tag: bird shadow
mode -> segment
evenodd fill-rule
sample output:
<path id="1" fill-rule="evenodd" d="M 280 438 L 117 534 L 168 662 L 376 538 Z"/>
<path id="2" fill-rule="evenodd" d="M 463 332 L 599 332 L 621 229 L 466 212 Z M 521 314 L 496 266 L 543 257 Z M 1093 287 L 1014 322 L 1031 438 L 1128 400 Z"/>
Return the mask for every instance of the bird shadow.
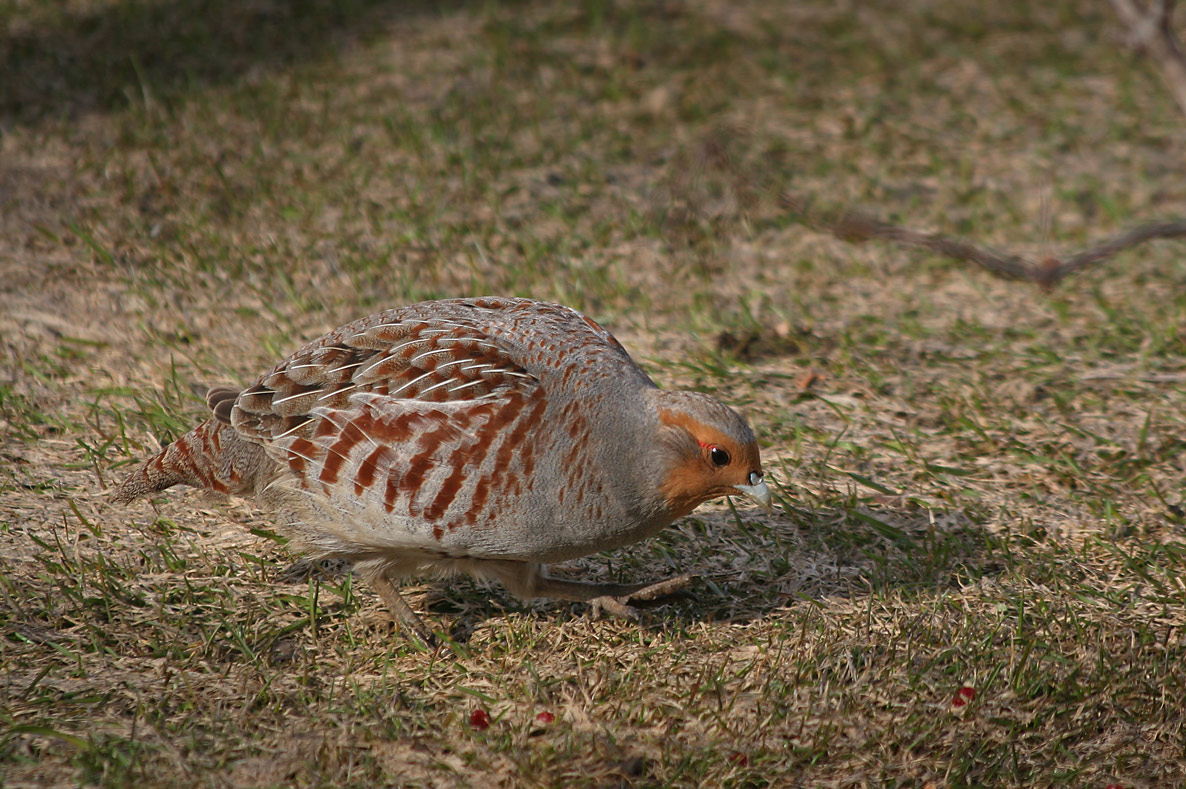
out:
<path id="1" fill-rule="evenodd" d="M 709 593 L 694 604 L 678 608 L 668 621 L 658 623 L 659 628 L 709 621 L 743 624 L 807 602 L 856 600 L 899 594 L 924 593 L 956 588 L 1002 572 L 1006 566 L 998 550 L 1004 541 L 964 511 L 935 512 L 897 497 L 879 496 L 877 502 L 855 503 L 806 510 L 787 507 L 771 518 L 725 531 L 703 527 L 693 530 L 696 538 L 705 540 L 701 556 L 712 557 L 703 579 Z"/>
<path id="2" fill-rule="evenodd" d="M 859 505 L 802 510 L 790 507 L 753 521 L 740 516 L 730 521 L 728 512 L 686 519 L 655 539 L 660 543 L 650 556 L 618 570 L 613 581 L 661 581 L 674 565 L 696 577 L 691 588 L 657 600 L 638 603 L 638 626 L 650 631 L 676 631 L 704 622 L 743 624 L 768 617 L 807 601 L 858 600 L 872 596 L 956 589 L 1005 570 L 1004 538 L 988 530 L 963 511 L 939 513 L 904 502 L 889 501 L 871 506 Z M 462 644 L 489 619 L 512 614 L 559 621 L 592 615 L 590 607 L 581 603 L 519 601 L 493 586 L 466 581 L 431 586 L 423 602 L 427 614 L 448 625 L 447 636 Z M 572 577 L 601 580 L 598 562 L 621 560 L 622 551 L 581 561 L 585 574 L 566 565 L 559 570 Z"/>

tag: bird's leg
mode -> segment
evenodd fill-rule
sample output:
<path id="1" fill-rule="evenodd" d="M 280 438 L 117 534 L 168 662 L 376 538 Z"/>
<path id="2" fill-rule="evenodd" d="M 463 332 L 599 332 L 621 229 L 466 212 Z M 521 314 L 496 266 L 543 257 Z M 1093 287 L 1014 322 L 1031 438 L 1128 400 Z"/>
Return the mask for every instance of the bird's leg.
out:
<path id="1" fill-rule="evenodd" d="M 371 578 L 372 586 L 388 606 L 392 614 L 405 636 L 412 635 L 430 649 L 437 645 L 436 638 L 412 608 L 401 595 L 393 582 L 384 571 Z"/>
<path id="2" fill-rule="evenodd" d="M 634 602 L 649 602 L 677 593 L 689 585 L 692 579 L 691 575 L 681 575 L 658 582 L 629 584 L 602 582 L 586 582 L 549 577 L 540 565 L 515 562 L 492 562 L 483 568 L 517 596 L 523 598 L 545 598 L 590 603 L 595 614 L 602 611 L 628 618 L 637 618 L 638 613 L 630 604 Z"/>

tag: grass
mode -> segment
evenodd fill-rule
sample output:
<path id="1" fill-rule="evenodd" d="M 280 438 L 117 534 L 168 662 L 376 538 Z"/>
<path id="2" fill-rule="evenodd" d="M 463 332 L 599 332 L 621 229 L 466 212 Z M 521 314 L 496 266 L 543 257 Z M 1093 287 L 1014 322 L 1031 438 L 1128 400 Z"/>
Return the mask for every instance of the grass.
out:
<path id="1" fill-rule="evenodd" d="M 14 78 L 0 100 L 0 779 L 4 785 L 858 785 L 1167 786 L 1186 782 L 1183 754 L 1186 380 L 1182 245 L 1152 243 L 1044 293 L 952 263 L 877 244 L 848 245 L 795 224 L 772 196 L 783 188 L 1004 248 L 1049 255 L 1147 220 L 1186 215 L 1182 118 L 1146 64 L 1118 48 L 1106 4 L 900 4 L 888 7 L 750 3 L 402 4 L 325 0 L 279 4 L 94 1 L 0 4 L 0 69 Z M 705 507 L 653 541 L 558 568 L 581 577 L 644 579 L 682 571 L 699 574 L 695 598 L 651 610 L 640 624 L 590 619 L 580 605 L 521 602 L 468 580 L 416 587 L 412 597 L 453 640 L 439 655 L 419 651 L 395 633 L 370 589 L 326 568 L 295 566 L 265 512 L 177 491 L 128 510 L 108 506 L 103 492 L 148 453 L 198 422 L 207 385 L 244 384 L 322 330 L 396 303 L 481 292 L 563 300 L 605 322 L 662 385 L 708 391 L 744 410 L 756 427 L 777 495 L 772 516 L 729 501 Z"/>

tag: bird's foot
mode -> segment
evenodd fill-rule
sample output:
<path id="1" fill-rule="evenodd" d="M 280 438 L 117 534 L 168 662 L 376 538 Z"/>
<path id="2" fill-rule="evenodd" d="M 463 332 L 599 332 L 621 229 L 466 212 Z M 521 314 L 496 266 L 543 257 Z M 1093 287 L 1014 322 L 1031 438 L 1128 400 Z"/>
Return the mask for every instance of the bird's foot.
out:
<path id="1" fill-rule="evenodd" d="M 641 586 L 624 594 L 616 595 L 603 595 L 589 600 L 593 617 L 599 617 L 603 612 L 615 616 L 635 620 L 639 618 L 639 611 L 633 604 L 652 604 L 679 593 L 689 586 L 692 580 L 692 576 L 684 574 L 669 579 Z"/>

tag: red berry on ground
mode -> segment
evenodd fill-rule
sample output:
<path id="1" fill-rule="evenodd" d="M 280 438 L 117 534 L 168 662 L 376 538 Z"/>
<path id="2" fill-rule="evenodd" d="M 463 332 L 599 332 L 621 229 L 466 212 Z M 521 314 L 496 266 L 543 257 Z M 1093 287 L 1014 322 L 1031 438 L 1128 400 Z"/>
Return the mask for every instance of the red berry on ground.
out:
<path id="1" fill-rule="evenodd" d="M 555 716 L 550 712 L 546 711 L 542 711 L 535 716 L 536 720 L 545 724 L 551 723 L 555 720 Z"/>
<path id="2" fill-rule="evenodd" d="M 484 709 L 476 709 L 470 714 L 469 723 L 471 727 L 477 730 L 484 730 L 489 727 L 491 720 L 489 715 Z"/>
<path id="3" fill-rule="evenodd" d="M 960 707 L 964 706 L 975 697 L 976 692 L 974 688 L 968 686 L 964 686 L 959 689 L 954 696 L 951 703 L 955 707 Z"/>

